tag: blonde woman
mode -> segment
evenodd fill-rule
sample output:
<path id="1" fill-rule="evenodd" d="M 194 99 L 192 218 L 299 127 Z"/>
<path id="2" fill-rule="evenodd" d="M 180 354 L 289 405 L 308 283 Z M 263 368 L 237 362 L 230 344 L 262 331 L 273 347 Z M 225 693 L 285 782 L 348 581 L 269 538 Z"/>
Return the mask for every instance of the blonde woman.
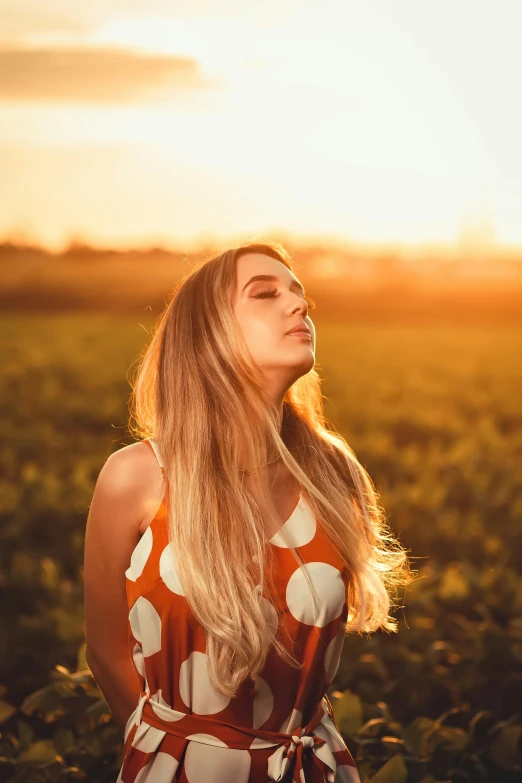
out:
<path id="1" fill-rule="evenodd" d="M 392 593 L 410 578 L 406 552 L 389 533 L 370 478 L 342 437 L 325 426 L 319 376 L 314 368 L 316 338 L 308 301 L 286 250 L 276 242 L 246 244 L 197 265 L 177 286 L 141 358 L 133 386 L 130 429 L 139 440 L 109 456 L 97 480 L 87 523 L 84 564 L 87 661 L 124 736 L 123 761 L 118 779 L 124 783 L 263 783 L 267 781 L 359 783 L 356 765 L 338 730 L 326 691 L 336 674 L 346 631 L 396 630 L 396 622 L 389 615 Z"/>

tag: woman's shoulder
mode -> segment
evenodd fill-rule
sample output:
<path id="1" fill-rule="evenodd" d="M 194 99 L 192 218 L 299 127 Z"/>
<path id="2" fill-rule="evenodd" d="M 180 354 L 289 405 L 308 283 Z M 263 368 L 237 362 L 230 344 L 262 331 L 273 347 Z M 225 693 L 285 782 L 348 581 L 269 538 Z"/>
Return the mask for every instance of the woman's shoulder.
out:
<path id="1" fill-rule="evenodd" d="M 122 447 L 110 455 L 103 467 L 98 480 L 102 482 L 106 492 L 132 504 L 139 510 L 140 524 L 140 533 L 142 526 L 146 526 L 151 517 L 151 510 L 157 510 L 163 498 L 164 490 L 164 484 L 162 472 L 154 452 L 150 445 L 143 439 Z"/>
<path id="2" fill-rule="evenodd" d="M 153 450 L 150 445 L 146 440 L 141 440 L 120 448 L 109 456 L 104 467 L 111 475 L 114 480 L 134 484 L 136 480 L 143 476 L 143 471 L 145 471 L 145 479 L 154 477 L 160 471 L 156 457 Z"/>

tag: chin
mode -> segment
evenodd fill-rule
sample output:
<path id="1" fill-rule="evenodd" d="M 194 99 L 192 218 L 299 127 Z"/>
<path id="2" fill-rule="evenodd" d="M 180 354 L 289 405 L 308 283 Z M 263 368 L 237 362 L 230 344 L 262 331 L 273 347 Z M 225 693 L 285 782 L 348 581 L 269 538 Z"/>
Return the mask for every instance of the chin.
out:
<path id="1" fill-rule="evenodd" d="M 305 359 L 298 363 L 296 363 L 296 367 L 302 370 L 301 374 L 305 374 L 313 368 L 315 364 L 315 357 L 312 353 L 308 353 L 310 354 Z"/>

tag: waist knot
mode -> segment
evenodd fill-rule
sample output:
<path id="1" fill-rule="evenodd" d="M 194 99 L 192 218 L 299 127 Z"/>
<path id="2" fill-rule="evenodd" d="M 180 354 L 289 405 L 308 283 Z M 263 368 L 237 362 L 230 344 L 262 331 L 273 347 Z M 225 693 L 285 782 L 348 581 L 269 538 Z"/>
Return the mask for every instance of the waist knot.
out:
<path id="1" fill-rule="evenodd" d="M 282 781 L 290 769 L 294 776 L 311 763 L 319 767 L 326 783 L 334 783 L 337 763 L 325 738 L 312 732 L 317 728 L 327 736 L 322 720 L 328 713 L 323 701 L 332 709 L 326 694 L 318 704 L 312 717 L 306 725 L 295 727 L 291 733 L 269 731 L 234 725 L 225 720 L 206 715 L 186 713 L 170 708 L 161 696 L 161 690 L 152 696 L 148 688 L 140 696 L 135 712 L 130 716 L 125 733 L 126 742 L 132 725 L 138 726 L 131 744 L 138 746 L 144 741 L 148 752 L 153 752 L 153 745 L 158 745 L 167 732 L 181 738 L 223 748 L 223 741 L 228 747 L 249 750 L 256 748 L 276 748 L 268 758 L 268 777 L 270 781 Z M 156 729 L 153 740 L 150 735 L 144 740 L 152 726 Z M 304 754 L 311 760 L 305 765 Z"/>

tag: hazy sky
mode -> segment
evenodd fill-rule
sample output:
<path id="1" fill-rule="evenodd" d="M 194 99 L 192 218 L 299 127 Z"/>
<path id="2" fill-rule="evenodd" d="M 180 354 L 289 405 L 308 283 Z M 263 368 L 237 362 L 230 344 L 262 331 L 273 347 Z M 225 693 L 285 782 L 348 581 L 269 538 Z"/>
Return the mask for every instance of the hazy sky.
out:
<path id="1" fill-rule="evenodd" d="M 191 4 L 165 0 L 137 4 L 122 0 L 90 0 L 86 5 L 63 0 L 2 0 L 0 20 L 0 236 L 27 235 L 57 249 L 75 235 L 98 244 L 129 245 L 213 236 L 241 238 L 272 229 L 351 238 L 361 241 L 453 242 L 466 227 L 476 227 L 487 241 L 522 245 L 522 112 L 520 101 L 522 3 L 515 0 L 365 0 L 266 0 L 252 5 L 234 0 L 192 0 Z"/>

